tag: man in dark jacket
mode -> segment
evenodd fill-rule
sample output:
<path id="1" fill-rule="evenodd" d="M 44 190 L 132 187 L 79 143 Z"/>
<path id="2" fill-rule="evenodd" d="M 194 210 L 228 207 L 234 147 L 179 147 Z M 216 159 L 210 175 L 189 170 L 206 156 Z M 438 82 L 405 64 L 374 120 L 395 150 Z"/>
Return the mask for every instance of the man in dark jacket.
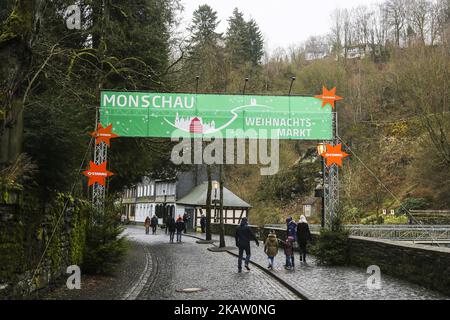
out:
<path id="1" fill-rule="evenodd" d="M 174 237 L 176 230 L 176 223 L 174 218 L 171 218 L 170 222 L 169 222 L 167 227 L 169 234 L 170 239 L 170 243 L 174 243 Z"/>
<path id="2" fill-rule="evenodd" d="M 177 238 L 177 242 L 181 243 L 182 233 L 183 232 L 185 228 L 185 224 L 181 216 L 179 216 L 176 223 Z"/>
<path id="3" fill-rule="evenodd" d="M 236 245 L 239 249 L 238 268 L 239 273 L 242 272 L 242 266 L 243 254 L 245 250 L 246 255 L 245 262 L 245 268 L 250 271 L 249 265 L 251 254 L 250 245 L 250 241 L 254 240 L 259 247 L 259 242 L 249 226 L 248 225 L 248 219 L 244 217 L 241 221 L 240 226 L 236 230 L 235 237 Z"/>
<path id="4" fill-rule="evenodd" d="M 200 220 L 201 232 L 204 233 L 205 233 L 206 229 L 206 217 L 203 213 Z"/>
<path id="5" fill-rule="evenodd" d="M 186 235 L 187 231 L 187 224 L 188 226 L 189 218 L 190 218 L 188 213 L 184 213 L 183 218 L 183 219 L 185 226 L 184 232 Z"/>
<path id="6" fill-rule="evenodd" d="M 155 214 L 154 216 L 153 214 L 152 220 L 151 218 L 152 234 L 155 235 L 156 233 L 156 232 L 158 224 L 158 219 Z"/>
<path id="7" fill-rule="evenodd" d="M 168 228 L 168 226 L 172 218 L 172 216 L 168 214 L 166 218 L 165 219 L 165 226 L 166 226 L 165 230 L 165 234 L 168 234 L 169 233 Z"/>

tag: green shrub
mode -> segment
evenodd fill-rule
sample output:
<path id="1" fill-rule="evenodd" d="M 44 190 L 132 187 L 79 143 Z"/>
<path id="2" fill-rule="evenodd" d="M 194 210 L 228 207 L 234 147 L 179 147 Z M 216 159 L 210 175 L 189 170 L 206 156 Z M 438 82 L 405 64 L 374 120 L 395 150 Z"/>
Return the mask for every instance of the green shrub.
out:
<path id="1" fill-rule="evenodd" d="M 84 254 L 82 268 L 83 272 L 90 274 L 112 274 L 115 270 L 117 265 L 122 262 L 126 254 L 128 246 L 126 238 L 121 235 L 124 229 L 120 222 L 120 218 L 113 206 L 105 209 L 105 213 L 101 214 L 95 213 L 93 217 L 89 222 L 87 230 L 86 241 L 86 246 Z"/>
<path id="2" fill-rule="evenodd" d="M 384 217 L 380 215 L 371 215 L 363 219 L 361 219 L 361 224 L 366 225 L 376 225 L 383 224 L 384 222 Z"/>
<path id="3" fill-rule="evenodd" d="M 345 206 L 341 212 L 342 220 L 343 221 L 348 224 L 358 224 L 363 216 L 363 212 L 359 209 L 355 207 L 353 207 Z"/>
<path id="4" fill-rule="evenodd" d="M 429 201 L 423 198 L 406 198 L 402 203 L 401 207 L 397 211 L 399 215 L 404 215 L 408 214 L 408 211 L 413 210 L 419 210 L 428 208 L 430 205 Z"/>
<path id="5" fill-rule="evenodd" d="M 315 244 L 311 247 L 312 254 L 316 256 L 318 265 L 339 266 L 348 264 L 349 259 L 348 248 L 348 242 L 349 232 L 343 229 L 340 223 L 337 219 L 333 224 L 332 230 L 324 229 L 321 230 L 320 236 Z"/>
<path id="6" fill-rule="evenodd" d="M 400 216 L 388 216 L 384 217 L 384 224 L 400 225 L 401 224 L 408 224 L 408 217 L 404 215 Z"/>

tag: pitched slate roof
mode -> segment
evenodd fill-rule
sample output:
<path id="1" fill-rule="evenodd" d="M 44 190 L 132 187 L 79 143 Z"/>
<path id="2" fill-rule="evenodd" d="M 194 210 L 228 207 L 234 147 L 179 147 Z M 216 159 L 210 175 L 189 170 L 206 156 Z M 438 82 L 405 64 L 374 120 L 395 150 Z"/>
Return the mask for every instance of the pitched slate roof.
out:
<path id="1" fill-rule="evenodd" d="M 207 194 L 208 183 L 204 182 L 195 188 L 183 198 L 178 200 L 176 203 L 182 205 L 186 205 L 198 207 L 202 207 L 206 206 L 206 202 Z M 246 202 L 240 198 L 228 189 L 224 187 L 223 189 L 224 197 L 224 201 L 223 205 L 227 208 L 251 208 L 251 205 Z M 212 196 L 211 202 L 213 205 L 214 197 L 214 190 L 212 190 Z M 220 193 L 218 189 L 217 194 L 217 200 L 220 200 Z"/>

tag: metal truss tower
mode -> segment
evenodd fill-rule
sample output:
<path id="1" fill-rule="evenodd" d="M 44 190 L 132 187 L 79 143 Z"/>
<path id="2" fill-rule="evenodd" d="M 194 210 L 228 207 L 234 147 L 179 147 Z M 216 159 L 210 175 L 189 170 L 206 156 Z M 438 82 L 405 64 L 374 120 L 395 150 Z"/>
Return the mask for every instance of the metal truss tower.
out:
<path id="1" fill-rule="evenodd" d="M 99 213 L 103 213 L 104 209 L 104 205 L 106 193 L 106 188 L 98 183 L 93 184 L 92 203 L 95 209 L 96 208 Z M 94 144 L 94 164 L 99 165 L 107 161 L 107 146 L 105 142 L 101 142 L 100 144 L 96 144 L 96 141 Z M 95 125 L 96 131 L 98 130 L 99 118 L 99 114 L 97 111 L 96 127 Z"/>
<path id="2" fill-rule="evenodd" d="M 339 170 L 338 165 L 334 164 L 329 167 L 325 167 L 324 178 L 325 185 L 324 186 L 324 195 L 325 217 L 325 226 L 331 230 L 333 220 L 336 217 L 339 204 Z M 339 145 L 338 136 L 338 122 L 337 113 L 333 111 L 332 115 L 333 119 L 333 140 L 330 144 L 334 146 Z"/>

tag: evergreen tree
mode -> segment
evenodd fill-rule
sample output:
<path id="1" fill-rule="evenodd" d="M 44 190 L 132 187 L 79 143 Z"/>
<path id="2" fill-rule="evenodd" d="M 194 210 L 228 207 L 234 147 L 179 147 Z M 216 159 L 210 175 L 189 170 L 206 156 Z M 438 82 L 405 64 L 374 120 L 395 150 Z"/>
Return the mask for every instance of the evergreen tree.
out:
<path id="1" fill-rule="evenodd" d="M 216 12 L 209 5 L 201 5 L 194 13 L 191 27 L 189 29 L 191 36 L 187 44 L 188 51 L 186 60 L 183 66 L 183 74 L 184 86 L 189 86 L 189 84 L 194 83 L 195 76 L 199 75 L 201 84 L 202 91 L 217 92 L 224 91 L 225 83 L 223 74 L 224 66 L 223 48 L 221 47 L 222 35 L 216 32 L 217 27 L 219 23 Z"/>
<path id="2" fill-rule="evenodd" d="M 210 6 L 205 4 L 200 6 L 193 14 L 192 24 L 189 30 L 192 35 L 190 41 L 190 45 L 193 50 L 198 49 L 202 47 L 209 46 L 217 46 L 220 39 L 221 39 L 222 35 L 216 32 L 217 27 L 220 22 L 217 16 L 217 12 L 213 10 Z"/>
<path id="3" fill-rule="evenodd" d="M 261 64 L 261 60 L 264 54 L 264 42 L 262 34 L 255 20 L 251 19 L 247 24 L 249 41 L 250 48 L 249 49 L 250 61 L 254 67 Z"/>
<path id="4" fill-rule="evenodd" d="M 24 138 L 22 151 L 30 155 L 33 162 L 37 165 L 36 184 L 27 185 L 28 189 L 34 187 L 34 192 L 44 204 L 50 201 L 56 193 L 69 191 L 74 181 L 83 179 L 79 171 L 81 162 L 86 152 L 85 169 L 92 153 L 86 153 L 90 138 L 88 133 L 94 130 L 95 108 L 99 103 L 99 93 L 101 89 L 138 90 L 170 90 L 165 81 L 169 60 L 169 30 L 174 21 L 175 0 L 143 0 L 115 1 L 113 5 L 108 1 L 77 0 L 82 16 L 82 30 L 70 30 L 66 27 L 64 12 L 74 1 L 66 0 L 55 0 L 40 6 L 25 7 L 27 1 L 16 1 L 15 14 L 10 1 L 0 7 L 0 14 L 10 17 L 9 22 L 2 25 L 0 57 L 11 60 L 11 64 L 19 64 L 20 76 L 10 77 L 6 70 L 0 74 L 0 96 L 3 107 L 9 104 L 23 111 L 24 125 Z M 111 159 L 135 159 L 132 166 L 126 161 L 110 161 L 116 175 L 109 185 L 109 192 L 113 193 L 135 182 L 162 159 L 167 159 L 170 151 L 170 142 L 145 139 L 130 143 L 124 139 L 116 139 L 110 153 Z M 34 19 L 26 22 L 27 29 L 17 29 L 12 34 L 14 18 L 17 14 Z M 10 100 L 2 100 L 11 85 L 15 88 Z M 16 150 L 21 147 L 22 141 L 15 139 Z M 18 50 L 18 46 L 26 46 L 28 49 Z M 21 117 L 14 123 L 21 123 Z M 6 136 L 9 132 L 0 130 Z M 20 30 L 27 36 L 19 35 Z M 4 113 L 0 111 L 1 120 Z M 26 194 L 33 193 L 27 189 Z M 14 57 L 10 52 L 16 52 Z"/>
<path id="5" fill-rule="evenodd" d="M 259 92 L 262 87 L 262 77 L 260 65 L 263 54 L 263 40 L 262 35 L 257 24 L 254 20 L 246 21 L 242 12 L 235 8 L 232 15 L 228 20 L 229 24 L 226 34 L 225 40 L 226 48 L 227 76 L 227 87 L 228 91 L 239 92 L 242 90 L 243 82 L 243 78 L 249 78 L 250 80 L 247 86 L 247 92 Z"/>
<path id="6" fill-rule="evenodd" d="M 234 8 L 232 16 L 228 19 L 229 25 L 226 34 L 226 39 L 225 41 L 228 58 L 233 65 L 234 66 L 244 64 L 250 60 L 251 56 L 251 49 L 250 51 L 251 43 L 249 33 L 248 25 L 244 19 L 243 13 L 238 10 L 238 8 Z"/>

